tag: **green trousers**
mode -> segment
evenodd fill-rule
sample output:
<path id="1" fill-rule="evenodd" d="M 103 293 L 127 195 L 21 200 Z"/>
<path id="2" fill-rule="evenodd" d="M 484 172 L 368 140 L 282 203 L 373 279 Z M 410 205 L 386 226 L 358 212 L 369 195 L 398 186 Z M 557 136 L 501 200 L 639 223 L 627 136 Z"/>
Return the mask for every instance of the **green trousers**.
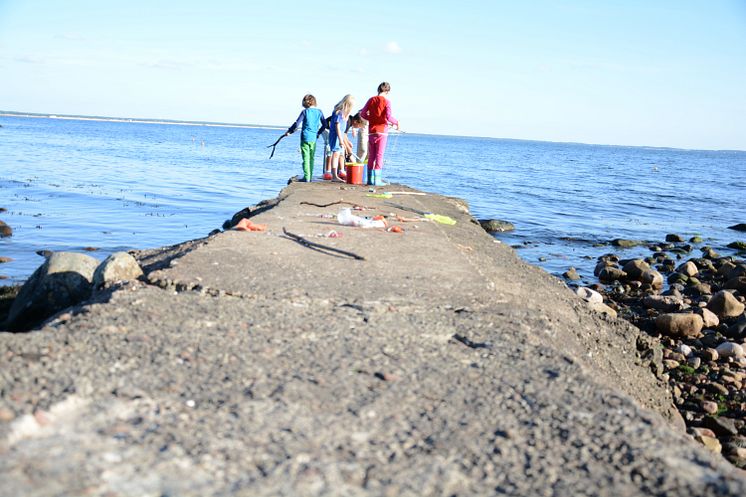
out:
<path id="1" fill-rule="evenodd" d="M 316 141 L 312 142 L 301 142 L 301 151 L 304 177 L 305 181 L 310 182 L 313 176 L 314 160 L 316 145 Z"/>

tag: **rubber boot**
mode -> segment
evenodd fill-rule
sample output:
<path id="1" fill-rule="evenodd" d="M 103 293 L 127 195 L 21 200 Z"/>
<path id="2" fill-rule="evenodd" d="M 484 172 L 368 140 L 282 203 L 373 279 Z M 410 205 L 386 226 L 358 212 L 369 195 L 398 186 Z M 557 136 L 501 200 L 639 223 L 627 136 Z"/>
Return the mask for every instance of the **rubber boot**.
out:
<path id="1" fill-rule="evenodd" d="M 383 181 L 382 176 L 382 170 L 380 169 L 376 169 L 378 170 L 373 170 L 373 184 L 376 186 L 387 186 L 388 184 Z"/>
<path id="2" fill-rule="evenodd" d="M 374 185 L 373 169 L 369 166 L 367 166 L 366 169 L 366 177 L 367 175 L 366 184 L 369 185 Z"/>

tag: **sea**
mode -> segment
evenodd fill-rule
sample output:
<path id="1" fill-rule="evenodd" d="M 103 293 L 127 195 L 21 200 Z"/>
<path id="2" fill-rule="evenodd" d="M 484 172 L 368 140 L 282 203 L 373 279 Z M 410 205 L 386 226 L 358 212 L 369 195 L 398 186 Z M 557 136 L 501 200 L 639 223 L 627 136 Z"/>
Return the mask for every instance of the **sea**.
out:
<path id="1" fill-rule="evenodd" d="M 12 228 L 13 235 L 0 239 L 0 257 L 11 260 L 0 264 L 0 285 L 22 284 L 44 260 L 40 250 L 84 252 L 102 260 L 112 252 L 166 246 L 205 236 L 242 208 L 275 196 L 301 170 L 298 135 L 281 140 L 270 160 L 271 145 L 285 130 L 265 127 L 7 116 L 0 116 L 0 210 L 0 219 Z M 575 266 L 585 284 L 594 283 L 593 270 L 597 256 L 613 252 L 624 258 L 650 255 L 647 245 L 622 250 L 608 244 L 618 238 L 662 242 L 669 233 L 688 239 L 697 235 L 703 239 L 686 258 L 699 256 L 702 245 L 709 245 L 725 256 L 737 252 L 726 247 L 732 241 L 746 241 L 746 234 L 727 228 L 746 221 L 746 152 L 689 150 L 401 133 L 390 135 L 384 169 L 385 180 L 467 200 L 474 217 L 507 220 L 516 230 L 493 235 L 501 243 L 512 246 L 524 260 L 558 276 Z M 321 150 L 319 146 L 315 174 L 321 175 Z"/>

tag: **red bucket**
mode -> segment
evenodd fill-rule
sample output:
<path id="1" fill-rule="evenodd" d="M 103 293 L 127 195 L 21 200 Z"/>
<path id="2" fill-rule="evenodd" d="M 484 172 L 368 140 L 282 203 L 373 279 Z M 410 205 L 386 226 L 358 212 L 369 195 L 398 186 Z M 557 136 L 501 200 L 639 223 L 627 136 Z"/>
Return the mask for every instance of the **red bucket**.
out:
<path id="1" fill-rule="evenodd" d="M 348 184 L 361 185 L 363 184 L 363 172 L 365 165 L 362 163 L 346 163 L 345 166 L 346 177 L 346 181 Z"/>

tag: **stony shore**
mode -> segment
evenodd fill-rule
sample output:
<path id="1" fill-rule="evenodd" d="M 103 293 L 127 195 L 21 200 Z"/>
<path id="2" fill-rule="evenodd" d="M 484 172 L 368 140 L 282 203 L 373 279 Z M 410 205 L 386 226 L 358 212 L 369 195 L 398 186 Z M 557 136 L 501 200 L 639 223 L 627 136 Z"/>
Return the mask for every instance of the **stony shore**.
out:
<path id="1" fill-rule="evenodd" d="M 721 453 L 737 467 L 746 469 L 746 306 L 746 261 L 736 256 L 723 256 L 697 238 L 686 240 L 675 234 L 667 234 L 665 241 L 647 243 L 652 255 L 643 259 L 624 259 L 614 252 L 600 257 L 594 273 L 600 280 L 590 288 L 601 293 L 605 302 L 623 318 L 633 323 L 650 336 L 658 340 L 662 353 L 656 355 L 654 370 L 658 376 L 670 384 L 676 404 L 693 436 L 710 450 Z M 569 270 L 564 276 L 571 285 L 581 277 Z M 738 241 L 729 247 L 739 249 Z"/>
<path id="2" fill-rule="evenodd" d="M 325 183 L 293 183 L 274 200 L 242 211 L 226 228 L 246 216 L 265 231 L 228 230 L 176 246 L 133 254 L 144 274 L 127 282 L 104 281 L 85 302 L 64 310 L 31 333 L 0 333 L 0 461 L 1 495 L 177 495 L 182 496 L 231 495 L 393 495 L 746 495 L 745 474 L 686 434 L 665 376 L 652 374 L 661 352 L 655 339 L 600 307 L 575 296 L 561 281 L 521 261 L 512 249 L 496 242 L 474 221 L 463 201 L 431 194 L 371 197 L 367 188 Z M 335 218 L 342 206 L 366 207 L 355 214 L 385 217 L 391 230 L 340 226 Z M 457 224 L 440 224 L 410 210 L 449 216 Z M 419 193 L 399 184 L 384 190 Z"/>

